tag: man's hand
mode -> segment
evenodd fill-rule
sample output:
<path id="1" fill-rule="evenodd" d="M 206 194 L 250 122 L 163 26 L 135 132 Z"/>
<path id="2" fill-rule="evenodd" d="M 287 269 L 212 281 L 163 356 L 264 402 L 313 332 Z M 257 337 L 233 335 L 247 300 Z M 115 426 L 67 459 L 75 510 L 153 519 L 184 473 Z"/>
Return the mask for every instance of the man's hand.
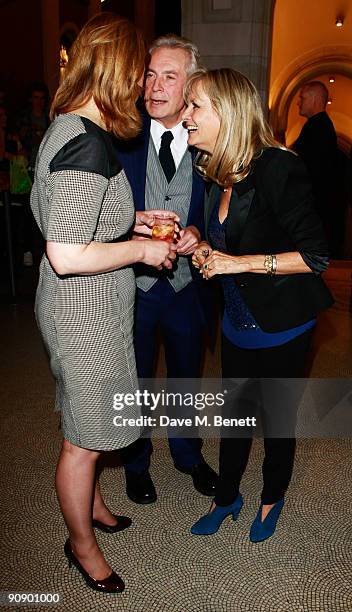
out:
<path id="1" fill-rule="evenodd" d="M 179 233 L 180 238 L 177 243 L 177 253 L 180 255 L 192 255 L 197 248 L 201 238 L 199 230 L 194 226 L 188 226 L 188 227 L 181 229 Z"/>
<path id="2" fill-rule="evenodd" d="M 135 224 L 133 230 L 134 234 L 142 234 L 144 238 L 147 236 L 151 237 L 152 233 L 152 229 L 155 220 L 155 216 L 162 217 L 173 218 L 176 224 L 181 220 L 178 215 L 172 211 L 166 210 L 160 210 L 152 209 L 154 210 L 142 211 L 136 211 L 136 217 Z"/>

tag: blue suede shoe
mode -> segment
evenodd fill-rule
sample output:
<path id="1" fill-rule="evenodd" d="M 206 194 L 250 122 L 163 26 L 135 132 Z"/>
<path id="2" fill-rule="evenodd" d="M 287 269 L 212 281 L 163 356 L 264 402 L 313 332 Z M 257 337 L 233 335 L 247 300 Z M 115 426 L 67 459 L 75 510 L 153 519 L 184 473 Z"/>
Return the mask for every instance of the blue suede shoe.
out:
<path id="1" fill-rule="evenodd" d="M 262 508 L 263 504 L 260 505 L 258 512 L 250 530 L 250 541 L 254 543 L 260 542 L 266 540 L 274 534 L 279 516 L 284 505 L 284 497 L 275 504 L 266 517 L 264 521 L 261 520 Z"/>
<path id="2" fill-rule="evenodd" d="M 227 506 L 216 506 L 215 509 L 202 517 L 191 527 L 191 533 L 194 535 L 210 535 L 216 533 L 225 518 L 231 514 L 232 514 L 233 520 L 236 520 L 240 512 L 243 505 L 243 499 L 241 494 L 239 493 L 237 497 L 233 503 Z"/>

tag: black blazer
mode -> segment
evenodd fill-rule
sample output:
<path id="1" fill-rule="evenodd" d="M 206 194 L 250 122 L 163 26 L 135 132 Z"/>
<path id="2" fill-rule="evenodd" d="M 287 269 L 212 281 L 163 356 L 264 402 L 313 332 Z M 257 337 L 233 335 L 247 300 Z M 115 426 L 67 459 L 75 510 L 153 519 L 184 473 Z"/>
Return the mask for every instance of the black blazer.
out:
<path id="1" fill-rule="evenodd" d="M 275 148 L 263 149 L 262 155 L 254 162 L 250 175 L 242 181 L 234 185 L 228 213 L 225 235 L 228 252 L 233 255 L 272 254 L 295 251 L 325 257 L 328 250 L 320 219 L 314 209 L 311 185 L 303 163 L 297 156 L 288 151 Z M 330 306 L 333 302 L 333 298 L 319 274 L 305 273 L 271 276 L 266 274 L 242 273 L 233 275 L 233 280 L 237 284 L 243 299 L 259 325 L 265 332 L 278 332 L 300 325 L 315 317 L 318 312 Z M 205 218 L 206 230 L 208 227 L 211 213 L 219 195 L 220 188 L 214 184 L 210 189 Z"/>

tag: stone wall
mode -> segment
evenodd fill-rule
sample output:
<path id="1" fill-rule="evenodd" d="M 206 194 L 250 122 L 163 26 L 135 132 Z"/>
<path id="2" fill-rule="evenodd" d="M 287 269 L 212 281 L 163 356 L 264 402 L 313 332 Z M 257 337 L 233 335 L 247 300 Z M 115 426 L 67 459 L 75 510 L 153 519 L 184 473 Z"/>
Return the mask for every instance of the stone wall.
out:
<path id="1" fill-rule="evenodd" d="M 268 68 L 270 60 L 271 38 L 271 24 L 273 0 L 182 0 L 182 34 L 198 45 L 204 64 L 209 68 L 229 67 L 241 71 L 253 81 L 257 87 L 264 102 L 266 102 L 268 94 Z"/>

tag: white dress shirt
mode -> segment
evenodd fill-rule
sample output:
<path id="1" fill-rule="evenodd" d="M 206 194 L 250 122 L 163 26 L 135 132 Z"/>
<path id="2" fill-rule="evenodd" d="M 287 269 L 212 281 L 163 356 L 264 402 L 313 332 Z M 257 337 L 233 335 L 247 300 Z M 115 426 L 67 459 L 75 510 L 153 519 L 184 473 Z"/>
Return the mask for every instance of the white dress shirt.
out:
<path id="1" fill-rule="evenodd" d="M 161 138 L 164 132 L 171 131 L 174 137 L 170 146 L 171 152 L 177 169 L 188 147 L 188 132 L 183 126 L 181 122 L 172 128 L 166 128 L 159 122 L 151 118 L 151 125 L 150 132 L 158 156 L 161 144 Z"/>

